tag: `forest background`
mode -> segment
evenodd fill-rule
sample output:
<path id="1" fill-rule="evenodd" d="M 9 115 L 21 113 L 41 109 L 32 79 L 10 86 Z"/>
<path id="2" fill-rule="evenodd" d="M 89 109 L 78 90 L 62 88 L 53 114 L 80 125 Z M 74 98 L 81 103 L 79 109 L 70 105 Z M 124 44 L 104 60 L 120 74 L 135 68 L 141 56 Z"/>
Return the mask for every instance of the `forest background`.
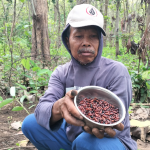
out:
<path id="1" fill-rule="evenodd" d="M 129 109 L 129 113 L 132 113 L 132 105 L 139 105 L 142 107 L 149 108 L 150 96 L 150 0 L 0 0 L 0 105 L 1 123 L 0 129 L 2 132 L 0 140 L 0 147 L 8 147 L 13 145 L 19 139 L 11 139 L 12 133 L 12 129 L 10 132 L 10 122 L 16 121 L 17 117 L 22 116 L 21 120 L 23 120 L 26 115 L 33 113 L 39 99 L 44 93 L 47 88 L 49 79 L 52 73 L 58 65 L 64 64 L 72 59 L 61 41 L 61 33 L 65 27 L 67 15 L 72 8 L 77 4 L 87 3 L 91 4 L 101 11 L 104 17 L 104 29 L 108 35 L 104 39 L 104 47 L 102 56 L 121 62 L 127 67 L 132 80 L 133 98 Z M 145 142 L 147 130 L 143 136 L 140 136 Z M 12 144 L 8 143 L 6 145 L 6 141 L 12 141 Z M 10 139 L 6 135 L 9 131 Z M 8 125 L 7 130 L 3 129 Z M 8 110 L 13 111 L 11 114 Z M 13 113 L 19 111 L 21 113 Z"/>
<path id="2" fill-rule="evenodd" d="M 149 103 L 150 99 L 150 0 L 71 0 L 1 0 L 0 9 L 0 102 L 0 108 L 7 104 L 17 100 L 20 105 L 12 109 L 15 111 L 25 109 L 22 102 L 26 99 L 30 99 L 35 98 L 36 100 L 43 94 L 47 87 L 50 76 L 57 66 L 70 61 L 70 56 L 61 41 L 61 34 L 64 28 L 65 28 L 66 18 L 69 12 L 76 4 L 89 3 L 93 5 L 101 11 L 104 16 L 104 29 L 108 35 L 104 39 L 104 47 L 102 56 L 122 62 L 127 67 L 132 80 L 133 94 L 132 103 Z"/>

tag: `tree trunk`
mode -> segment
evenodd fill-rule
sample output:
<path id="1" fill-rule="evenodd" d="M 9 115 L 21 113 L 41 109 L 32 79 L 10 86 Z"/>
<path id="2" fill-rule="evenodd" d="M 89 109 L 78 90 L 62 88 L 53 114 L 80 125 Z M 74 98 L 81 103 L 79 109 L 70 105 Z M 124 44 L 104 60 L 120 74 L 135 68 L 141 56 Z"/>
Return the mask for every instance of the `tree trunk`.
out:
<path id="1" fill-rule="evenodd" d="M 58 0 L 55 5 L 54 3 L 54 18 L 55 24 L 57 21 L 57 17 L 58 13 L 57 12 L 57 8 L 55 6 L 58 6 Z"/>
<path id="2" fill-rule="evenodd" d="M 116 56 L 120 55 L 119 54 L 119 10 L 120 4 L 120 0 L 117 0 L 116 13 L 116 26 L 115 30 L 116 40 Z"/>
<path id="3" fill-rule="evenodd" d="M 99 0 L 100 4 L 100 11 L 103 15 L 103 0 Z"/>
<path id="4" fill-rule="evenodd" d="M 31 53 L 32 59 L 36 59 L 38 58 L 44 60 L 42 61 L 48 60 L 46 61 L 50 61 L 50 40 L 48 34 L 48 21 L 47 17 L 48 11 L 47 0 L 36 0 L 36 2 L 34 1 L 33 5 L 33 9 L 35 9 L 35 11 L 33 11 L 33 21 L 32 38 L 32 55 Z"/>
<path id="5" fill-rule="evenodd" d="M 105 0 L 105 9 L 104 16 L 106 16 L 107 16 L 108 8 L 108 4 L 109 0 Z M 107 18 L 105 17 L 104 20 L 104 29 L 106 33 L 107 22 Z M 104 47 L 106 47 L 106 43 L 107 37 L 105 35 L 104 40 Z"/>
<path id="6" fill-rule="evenodd" d="M 77 0 L 77 4 L 87 4 L 91 2 L 88 0 Z"/>
<path id="7" fill-rule="evenodd" d="M 11 57 L 11 66 L 9 72 L 9 87 L 13 86 L 12 85 L 11 80 L 12 75 L 13 61 L 14 61 L 13 58 L 13 50 L 14 46 L 13 48 L 13 43 L 12 39 L 15 26 L 16 22 L 16 0 L 14 0 L 14 6 L 13 19 L 12 23 L 11 32 L 9 38 L 9 49 Z"/>
<path id="8" fill-rule="evenodd" d="M 128 0 L 126 0 L 126 19 L 128 20 L 127 27 L 127 32 L 131 32 L 128 30 L 130 30 L 130 26 L 129 15 L 128 11 L 129 9 L 129 4 Z"/>
<path id="9" fill-rule="evenodd" d="M 55 6 L 58 14 L 58 26 L 57 36 L 58 38 L 57 43 L 57 47 L 58 49 L 61 45 L 61 39 L 60 32 L 61 20 L 60 15 L 59 4 L 59 0 L 57 0 L 57 2 Z"/>
<path id="10" fill-rule="evenodd" d="M 150 54 L 150 0 L 148 0 L 147 14 L 146 25 L 147 29 L 148 27 L 147 40 L 148 40 L 147 42 L 148 48 L 147 46 L 147 51 L 149 51 L 148 54 Z M 148 67 L 150 67 L 150 56 L 147 57 L 149 57 L 148 62 Z"/>
<path id="11" fill-rule="evenodd" d="M 65 4 L 65 0 L 64 1 L 64 27 L 66 23 L 66 18 L 65 9 L 66 9 L 65 6 L 66 8 Z"/>
<path id="12" fill-rule="evenodd" d="M 97 6 L 98 6 L 97 0 L 96 0 L 94 4 L 95 7 L 98 8 Z"/>

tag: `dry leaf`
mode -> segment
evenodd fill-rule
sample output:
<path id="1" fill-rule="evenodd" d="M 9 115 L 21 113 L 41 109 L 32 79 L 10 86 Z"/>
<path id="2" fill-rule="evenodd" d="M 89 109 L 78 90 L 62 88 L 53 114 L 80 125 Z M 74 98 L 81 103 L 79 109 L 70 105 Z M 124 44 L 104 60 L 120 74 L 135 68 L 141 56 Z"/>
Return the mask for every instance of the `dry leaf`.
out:
<path id="1" fill-rule="evenodd" d="M 134 119 L 130 120 L 130 126 L 133 127 L 145 127 L 150 126 L 150 121 L 146 120 L 148 121 L 143 121 L 133 120 Z"/>
<path id="2" fill-rule="evenodd" d="M 17 129 L 21 128 L 21 124 L 23 123 L 19 121 L 17 122 L 11 123 L 11 127 L 14 129 L 19 130 Z"/>
<path id="3" fill-rule="evenodd" d="M 28 145 L 29 140 L 27 138 L 26 140 L 18 141 L 20 147 L 26 147 L 27 143 Z"/>
<path id="4" fill-rule="evenodd" d="M 149 114 L 149 110 L 145 108 L 139 108 L 135 111 L 135 115 L 134 113 L 130 114 L 130 119 L 136 120 L 143 119 L 143 120 L 147 119 Z"/>
<path id="5" fill-rule="evenodd" d="M 24 132 L 20 131 L 16 134 L 14 135 L 22 135 L 23 133 Z"/>

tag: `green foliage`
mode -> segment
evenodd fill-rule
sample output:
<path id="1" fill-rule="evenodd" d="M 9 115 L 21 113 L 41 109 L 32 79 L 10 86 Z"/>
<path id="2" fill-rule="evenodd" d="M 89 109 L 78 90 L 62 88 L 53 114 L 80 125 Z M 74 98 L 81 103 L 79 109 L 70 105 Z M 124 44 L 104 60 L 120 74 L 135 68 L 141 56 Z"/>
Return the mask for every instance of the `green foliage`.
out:
<path id="1" fill-rule="evenodd" d="M 0 95 L 0 101 L 3 101 L 3 99 Z"/>
<path id="2" fill-rule="evenodd" d="M 13 108 L 12 111 L 19 111 L 23 110 L 23 107 L 17 106 Z"/>
<path id="3" fill-rule="evenodd" d="M 130 115 L 133 111 L 132 112 L 133 107 L 131 106 L 129 106 L 128 112 Z"/>
<path id="4" fill-rule="evenodd" d="M 55 3 L 55 0 L 52 0 L 53 3 Z"/>
<path id="5" fill-rule="evenodd" d="M 22 104 L 26 97 L 27 99 L 27 96 L 25 95 L 23 95 L 20 99 L 20 101 Z"/>
<path id="6" fill-rule="evenodd" d="M 33 26 L 32 19 L 29 15 L 29 10 L 28 6 L 22 4 L 28 2 L 25 0 L 21 0 L 17 1 L 16 6 L 16 20 L 13 32 L 13 36 L 9 39 L 11 31 L 13 18 L 12 15 L 14 12 L 14 1 L 10 0 L 4 0 L 5 10 L 5 13 L 2 6 L 0 8 L 1 12 L 3 12 L 0 22 L 0 80 L 3 84 L 3 86 L 7 92 L 9 88 L 9 82 L 12 85 L 16 85 L 18 89 L 25 91 L 29 94 L 34 94 L 39 97 L 39 91 L 45 87 L 47 87 L 49 79 L 52 73 L 58 65 L 63 63 L 60 59 L 70 60 L 70 55 L 62 43 L 61 42 L 61 46 L 58 46 L 58 38 L 61 34 L 65 26 L 65 22 L 67 15 L 72 7 L 76 4 L 76 0 L 67 0 L 65 3 L 65 10 L 64 7 L 64 1 L 62 0 L 59 1 L 60 20 L 60 27 L 58 24 L 59 21 L 58 14 L 56 18 L 54 11 L 54 6 L 57 0 L 48 1 L 48 6 L 49 10 L 48 17 L 48 25 L 50 44 L 50 49 L 51 61 L 49 65 L 45 66 L 40 60 L 34 61 L 30 59 L 31 55 L 32 43 L 31 36 L 32 38 L 32 28 Z M 115 60 L 123 63 L 128 69 L 131 76 L 133 86 L 133 90 L 135 95 L 134 101 L 147 102 L 150 97 L 150 80 L 149 78 L 150 74 L 150 70 L 145 67 L 143 63 L 139 64 L 138 55 L 125 54 L 127 41 L 129 37 L 137 43 L 141 40 L 141 31 L 138 30 L 136 22 L 132 22 L 131 32 L 122 33 L 119 27 L 118 37 L 112 36 L 113 40 L 116 38 L 119 40 L 119 48 L 120 54 L 116 59 L 115 52 L 116 54 L 116 49 L 113 44 L 115 42 L 109 43 L 107 39 L 107 46 L 103 50 L 103 56 L 107 58 Z M 109 1 L 108 10 L 113 11 L 113 14 L 105 16 L 104 15 L 104 19 L 107 20 L 107 29 L 109 29 L 109 33 L 114 33 L 115 21 L 116 20 L 112 20 L 112 16 L 116 18 L 115 14 L 116 8 L 116 0 L 114 1 Z M 27 96 L 25 94 L 19 98 L 15 97 L 22 105 Z M 120 16 L 120 21 L 124 16 L 124 10 L 121 3 Z M 100 8 L 102 4 L 97 1 L 97 8 Z M 60 60 L 54 64 L 54 59 L 56 57 Z M 0 97 L 1 104 L 5 104 L 3 99 L 4 98 Z M 138 13 L 142 16 L 142 11 L 139 10 Z M 12 44 L 13 45 L 9 44 L 11 39 Z M 90 2 L 95 5 L 94 1 Z M 21 105 L 20 109 L 24 108 Z M 139 73 L 136 71 L 139 69 Z M 13 109 L 17 111 L 17 108 Z"/>
<path id="7" fill-rule="evenodd" d="M 20 86 L 22 89 L 27 90 L 27 89 L 28 88 L 23 85 L 16 83 L 16 85 Z"/>
<path id="8" fill-rule="evenodd" d="M 14 99 L 10 98 L 8 99 L 7 99 L 0 103 L 0 108 L 1 108 L 6 105 L 12 102 Z"/>
<path id="9" fill-rule="evenodd" d="M 43 70 L 39 70 L 37 73 L 37 77 L 38 76 L 44 75 L 44 74 L 49 72 L 49 70 L 47 69 L 41 69 Z"/>
<path id="10" fill-rule="evenodd" d="M 139 103 L 148 102 L 148 101 L 150 98 L 150 68 L 146 68 L 143 63 L 141 63 L 139 64 L 138 56 L 137 55 L 125 54 L 126 49 L 123 48 L 121 44 L 120 46 L 120 54 L 116 59 L 115 52 L 115 47 L 111 47 L 111 48 L 108 46 L 103 49 L 102 57 L 103 56 L 107 58 L 116 60 L 123 63 L 128 69 L 130 76 L 131 76 L 132 84 L 133 91 L 135 96 L 132 100 L 132 102 Z M 140 71 L 138 74 L 138 66 Z M 129 108 L 129 112 L 133 112 L 130 110 Z M 121 41 L 119 42 L 121 43 Z"/>
<path id="11" fill-rule="evenodd" d="M 24 67 L 28 70 L 30 69 L 30 59 L 22 59 L 21 62 Z"/>
<path id="12" fill-rule="evenodd" d="M 26 1 L 24 0 L 18 0 L 21 1 L 23 3 Z"/>
<path id="13" fill-rule="evenodd" d="M 148 98 L 150 98 L 150 82 L 149 77 L 150 79 L 149 74 L 150 70 L 146 70 L 146 72 L 144 67 L 143 69 L 139 74 L 137 71 L 131 70 L 130 73 L 132 81 L 132 86 L 135 93 L 135 102 L 141 102 L 139 103 L 148 102 Z"/>

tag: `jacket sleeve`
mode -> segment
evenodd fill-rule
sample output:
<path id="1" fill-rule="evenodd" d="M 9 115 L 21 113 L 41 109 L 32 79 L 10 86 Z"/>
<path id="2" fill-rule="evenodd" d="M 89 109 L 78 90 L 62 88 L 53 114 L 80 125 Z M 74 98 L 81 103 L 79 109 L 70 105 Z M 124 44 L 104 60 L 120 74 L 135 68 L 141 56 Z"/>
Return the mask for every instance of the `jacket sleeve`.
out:
<path id="1" fill-rule="evenodd" d="M 41 97 L 37 106 L 34 113 L 38 124 L 42 126 L 48 130 L 56 130 L 60 127 L 63 120 L 58 121 L 56 125 L 55 123 L 55 127 L 50 128 L 50 121 L 52 109 L 53 105 L 56 101 L 64 96 L 65 90 L 65 84 L 63 84 L 62 80 L 63 76 L 62 75 L 61 79 L 59 75 L 61 74 L 60 71 L 61 70 L 58 66 L 52 74 L 49 81 L 48 88 L 45 93 L 44 96 Z"/>
<path id="2" fill-rule="evenodd" d="M 129 108 L 132 97 L 132 84 L 130 76 L 126 67 L 122 64 L 119 67 L 115 68 L 115 71 L 114 68 L 110 74 L 114 74 L 113 78 L 110 82 L 108 88 L 108 90 L 112 91 L 115 94 L 121 99 L 125 107 L 126 113 L 125 119 L 124 119 L 122 123 L 124 124 L 124 130 L 128 131 L 130 134 L 129 129 L 130 131 L 130 126 L 129 117 L 128 108 Z M 116 137 L 120 136 L 124 136 L 121 131 L 115 130 L 116 132 Z"/>

